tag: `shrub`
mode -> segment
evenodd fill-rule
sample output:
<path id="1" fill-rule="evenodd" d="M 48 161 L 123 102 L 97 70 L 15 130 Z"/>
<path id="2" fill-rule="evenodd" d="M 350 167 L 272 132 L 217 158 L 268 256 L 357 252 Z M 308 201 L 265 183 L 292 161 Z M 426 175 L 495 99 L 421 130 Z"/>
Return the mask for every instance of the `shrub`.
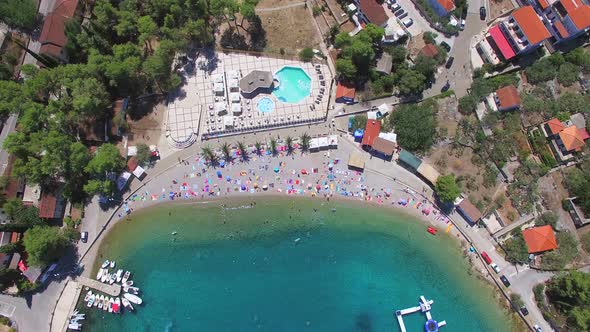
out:
<path id="1" fill-rule="evenodd" d="M 299 56 L 300 60 L 305 62 L 309 62 L 313 59 L 314 55 L 314 53 L 312 49 L 310 48 L 305 48 L 300 51 Z"/>

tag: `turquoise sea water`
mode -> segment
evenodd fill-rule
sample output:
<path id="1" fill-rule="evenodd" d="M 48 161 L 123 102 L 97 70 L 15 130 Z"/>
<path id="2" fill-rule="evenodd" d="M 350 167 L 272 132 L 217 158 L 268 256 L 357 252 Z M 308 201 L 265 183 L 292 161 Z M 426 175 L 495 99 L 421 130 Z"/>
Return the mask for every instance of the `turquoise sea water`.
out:
<path id="1" fill-rule="evenodd" d="M 311 79 L 303 69 L 299 67 L 293 67 L 285 66 L 275 74 L 279 81 L 279 86 L 274 89 L 273 93 L 280 101 L 288 103 L 295 103 L 299 102 L 308 96 L 309 96 L 311 89 Z"/>
<path id="2" fill-rule="evenodd" d="M 510 321 L 493 299 L 491 289 L 468 274 L 468 267 L 455 241 L 446 235 L 433 236 L 427 233 L 425 225 L 395 211 L 348 202 L 341 203 L 266 198 L 248 209 L 250 202 L 230 201 L 224 209 L 221 202 L 160 205 L 136 213 L 130 221 L 124 221 L 114 227 L 101 246 L 98 262 L 108 258 L 116 259 L 118 266 L 132 271 L 135 285 L 141 288 L 144 304 L 134 312 L 117 316 L 92 310 L 85 323 L 92 331 L 400 331 L 393 310 L 416 306 L 420 294 L 435 300 L 432 313 L 436 320 L 446 320 L 448 325 L 440 331 L 511 331 Z M 423 331 L 424 315 L 414 314 L 404 318 L 409 331 Z M 179 232 L 174 241 L 173 231 Z"/>

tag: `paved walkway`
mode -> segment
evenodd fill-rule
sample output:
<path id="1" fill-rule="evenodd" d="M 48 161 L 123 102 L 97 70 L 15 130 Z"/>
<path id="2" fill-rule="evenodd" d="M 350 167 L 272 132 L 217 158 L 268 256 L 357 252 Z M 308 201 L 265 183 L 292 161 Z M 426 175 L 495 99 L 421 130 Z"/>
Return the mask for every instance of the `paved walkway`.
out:
<path id="1" fill-rule="evenodd" d="M 74 309 L 80 294 L 82 291 L 82 285 L 77 282 L 73 281 L 68 281 L 56 306 L 54 311 L 53 316 L 51 327 L 51 332 L 59 332 L 67 330 L 67 323 L 70 316 Z"/>
<path id="2" fill-rule="evenodd" d="M 287 9 L 305 5 L 307 3 L 305 2 L 298 2 L 300 3 L 295 3 L 287 5 L 275 7 L 267 8 L 257 8 L 254 10 L 258 13 L 263 12 L 269 12 Z"/>

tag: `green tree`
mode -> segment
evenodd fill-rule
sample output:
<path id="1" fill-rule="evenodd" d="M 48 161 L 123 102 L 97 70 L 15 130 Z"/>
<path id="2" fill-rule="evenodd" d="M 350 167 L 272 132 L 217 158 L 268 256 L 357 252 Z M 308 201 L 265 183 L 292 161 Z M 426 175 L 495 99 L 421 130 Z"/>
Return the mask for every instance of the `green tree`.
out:
<path id="1" fill-rule="evenodd" d="M 301 148 L 303 152 L 307 152 L 309 150 L 311 138 L 307 133 L 304 133 L 301 137 Z"/>
<path id="2" fill-rule="evenodd" d="M 590 71 L 590 54 L 584 50 L 581 46 L 565 54 L 565 60 L 570 63 L 580 66 L 582 70 L 586 73 Z"/>
<path id="3" fill-rule="evenodd" d="M 336 71 L 339 76 L 344 79 L 349 80 L 354 80 L 357 74 L 357 70 L 355 65 L 354 65 L 350 59 L 341 58 L 336 60 Z"/>
<path id="4" fill-rule="evenodd" d="M 293 151 L 293 140 L 291 136 L 287 136 L 285 140 L 285 142 L 287 149 L 287 153 L 288 155 L 292 153 Z"/>
<path id="5" fill-rule="evenodd" d="M 401 95 L 406 95 L 421 94 L 425 88 L 426 78 L 423 74 L 417 71 L 405 69 L 403 69 L 396 72 L 394 76 L 397 86 L 398 90 Z"/>
<path id="6" fill-rule="evenodd" d="M 257 140 L 254 144 L 255 150 L 256 148 L 256 153 L 258 156 L 262 155 L 262 144 L 258 141 Z"/>
<path id="7" fill-rule="evenodd" d="M 435 140 L 437 123 L 434 114 L 434 106 L 429 103 L 424 103 L 420 104 L 405 104 L 401 106 L 387 117 L 391 127 L 395 128 L 397 135 L 397 139 L 401 147 L 413 152 L 426 151 L 431 147 Z"/>
<path id="8" fill-rule="evenodd" d="M 139 42 L 145 44 L 145 46 L 151 53 L 152 49 L 151 44 L 149 40 L 152 37 L 157 34 L 158 27 L 155 21 L 149 16 L 141 16 L 137 21 L 137 27 L 139 34 Z"/>
<path id="9" fill-rule="evenodd" d="M 517 264 L 522 264 L 528 262 L 528 249 L 525 242 L 521 232 L 519 229 L 512 237 L 504 242 L 503 246 L 507 254 L 506 260 L 512 263 Z"/>
<path id="10" fill-rule="evenodd" d="M 370 23 L 365 26 L 365 27 L 364 31 L 368 34 L 370 38 L 372 43 L 380 43 L 385 33 L 385 32 L 384 28 L 383 28 L 371 23 Z"/>
<path id="11" fill-rule="evenodd" d="M 458 109 L 460 113 L 467 115 L 472 114 L 475 112 L 477 105 L 477 100 L 471 95 L 466 95 L 458 99 Z"/>
<path id="12" fill-rule="evenodd" d="M 351 59 L 357 69 L 358 73 L 365 74 L 369 72 L 369 67 L 375 56 L 375 53 L 372 46 L 371 42 L 358 37 L 353 40 L 352 44 L 348 48 L 351 55 Z"/>
<path id="13" fill-rule="evenodd" d="M 577 245 L 577 241 L 573 235 L 566 231 L 558 232 L 556 236 L 558 248 L 552 251 L 545 253 L 542 258 L 541 263 L 541 268 L 549 270 L 559 270 L 563 269 L 566 265 L 572 262 L 578 255 Z"/>
<path id="14" fill-rule="evenodd" d="M 577 94 L 568 92 L 560 96 L 561 97 L 555 101 L 554 106 L 555 112 L 559 112 L 569 114 L 569 115 L 577 113 L 590 113 L 590 97 L 586 95 Z"/>
<path id="15" fill-rule="evenodd" d="M 14 220 L 14 219 L 19 212 L 24 208 L 24 206 L 21 199 L 15 198 L 13 199 L 8 199 L 4 204 L 2 207 L 4 211 L 4 212 L 10 219 Z"/>
<path id="16" fill-rule="evenodd" d="M 269 146 L 269 150 L 270 150 L 272 155 L 275 156 L 276 156 L 278 152 L 277 147 L 277 140 L 275 138 L 271 138 L 270 141 Z"/>
<path id="17" fill-rule="evenodd" d="M 578 80 L 578 76 L 580 72 L 580 67 L 574 64 L 566 62 L 559 67 L 557 74 L 557 78 L 558 82 L 567 87 L 570 86 Z"/>
<path id="18" fill-rule="evenodd" d="M 125 165 L 123 158 L 115 145 L 109 143 L 101 145 L 97 150 L 95 154 L 86 167 L 86 172 L 92 174 L 101 176 L 107 173 L 112 172 L 116 173 L 122 170 Z"/>
<path id="19" fill-rule="evenodd" d="M 423 75 L 427 78 L 431 78 L 434 77 L 434 74 L 436 70 L 437 64 L 436 60 L 430 57 L 420 55 L 416 58 L 415 62 L 414 69 Z"/>
<path id="20" fill-rule="evenodd" d="M 216 164 L 217 160 L 217 157 L 211 148 L 207 146 L 201 148 L 201 153 L 202 155 L 205 159 L 207 161 L 211 164 L 213 165 Z"/>
<path id="21" fill-rule="evenodd" d="M 460 195 L 461 191 L 455 180 L 454 174 L 449 174 L 447 175 L 439 176 L 436 182 L 435 191 L 438 197 L 442 202 L 446 202 L 448 203 L 452 202 Z"/>
<path id="22" fill-rule="evenodd" d="M 70 244 L 68 240 L 60 231 L 58 227 L 40 226 L 36 226 L 24 232 L 23 244 L 28 255 L 28 263 L 33 266 L 43 267 L 58 259 L 63 255 Z"/>
<path id="23" fill-rule="evenodd" d="M 553 229 L 556 229 L 556 227 L 558 219 L 558 215 L 555 213 L 551 211 L 546 211 L 540 216 L 536 219 L 535 224 L 536 226 L 551 225 Z"/>
<path id="24" fill-rule="evenodd" d="M 396 46 L 387 47 L 386 46 L 385 51 L 389 53 L 392 57 L 392 62 L 395 64 L 400 64 L 405 62 L 407 55 L 407 51 L 405 47 L 400 45 L 394 45 Z"/>
<path id="25" fill-rule="evenodd" d="M 16 214 L 13 221 L 17 224 L 32 226 L 39 225 L 43 224 L 43 220 L 39 216 L 39 209 L 34 206 L 28 206 L 19 210 Z"/>
<path id="26" fill-rule="evenodd" d="M 310 48 L 303 48 L 299 53 L 299 57 L 301 61 L 307 62 L 311 62 L 314 56 L 314 53 L 312 49 Z"/>
<path id="27" fill-rule="evenodd" d="M 148 163 L 151 159 L 151 151 L 149 147 L 144 143 L 139 143 L 137 146 L 137 152 L 136 157 L 140 164 L 144 165 L 144 164 Z"/>
<path id="28" fill-rule="evenodd" d="M 351 127 L 350 131 L 354 133 L 357 129 L 361 129 L 363 130 L 365 129 L 368 118 L 366 114 L 360 114 L 352 116 L 351 120 Z"/>
<path id="29" fill-rule="evenodd" d="M 29 30 L 33 30 L 35 27 L 37 19 L 37 2 L 34 0 L 4 0 L 0 2 L 0 21 L 1 21 L 14 28 L 19 28 Z"/>
<path id="30" fill-rule="evenodd" d="M 248 151 L 246 146 L 242 141 L 238 141 L 240 142 L 237 142 L 237 148 L 240 154 L 242 161 L 244 161 L 248 160 Z"/>
<path id="31" fill-rule="evenodd" d="M 352 37 L 346 32 L 341 32 L 335 36 L 334 45 L 337 48 L 341 48 L 349 46 L 352 42 Z"/>

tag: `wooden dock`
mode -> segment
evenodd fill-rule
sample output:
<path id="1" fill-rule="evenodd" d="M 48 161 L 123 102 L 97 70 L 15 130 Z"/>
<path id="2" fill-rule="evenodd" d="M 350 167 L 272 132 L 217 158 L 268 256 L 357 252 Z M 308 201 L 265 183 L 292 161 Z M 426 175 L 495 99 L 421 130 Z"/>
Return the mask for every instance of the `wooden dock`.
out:
<path id="1" fill-rule="evenodd" d="M 112 284 L 103 283 L 99 281 L 80 276 L 77 281 L 84 286 L 97 290 L 99 292 L 104 293 L 110 296 L 114 297 L 118 297 L 121 292 L 121 285 L 116 284 L 110 285 Z"/>

